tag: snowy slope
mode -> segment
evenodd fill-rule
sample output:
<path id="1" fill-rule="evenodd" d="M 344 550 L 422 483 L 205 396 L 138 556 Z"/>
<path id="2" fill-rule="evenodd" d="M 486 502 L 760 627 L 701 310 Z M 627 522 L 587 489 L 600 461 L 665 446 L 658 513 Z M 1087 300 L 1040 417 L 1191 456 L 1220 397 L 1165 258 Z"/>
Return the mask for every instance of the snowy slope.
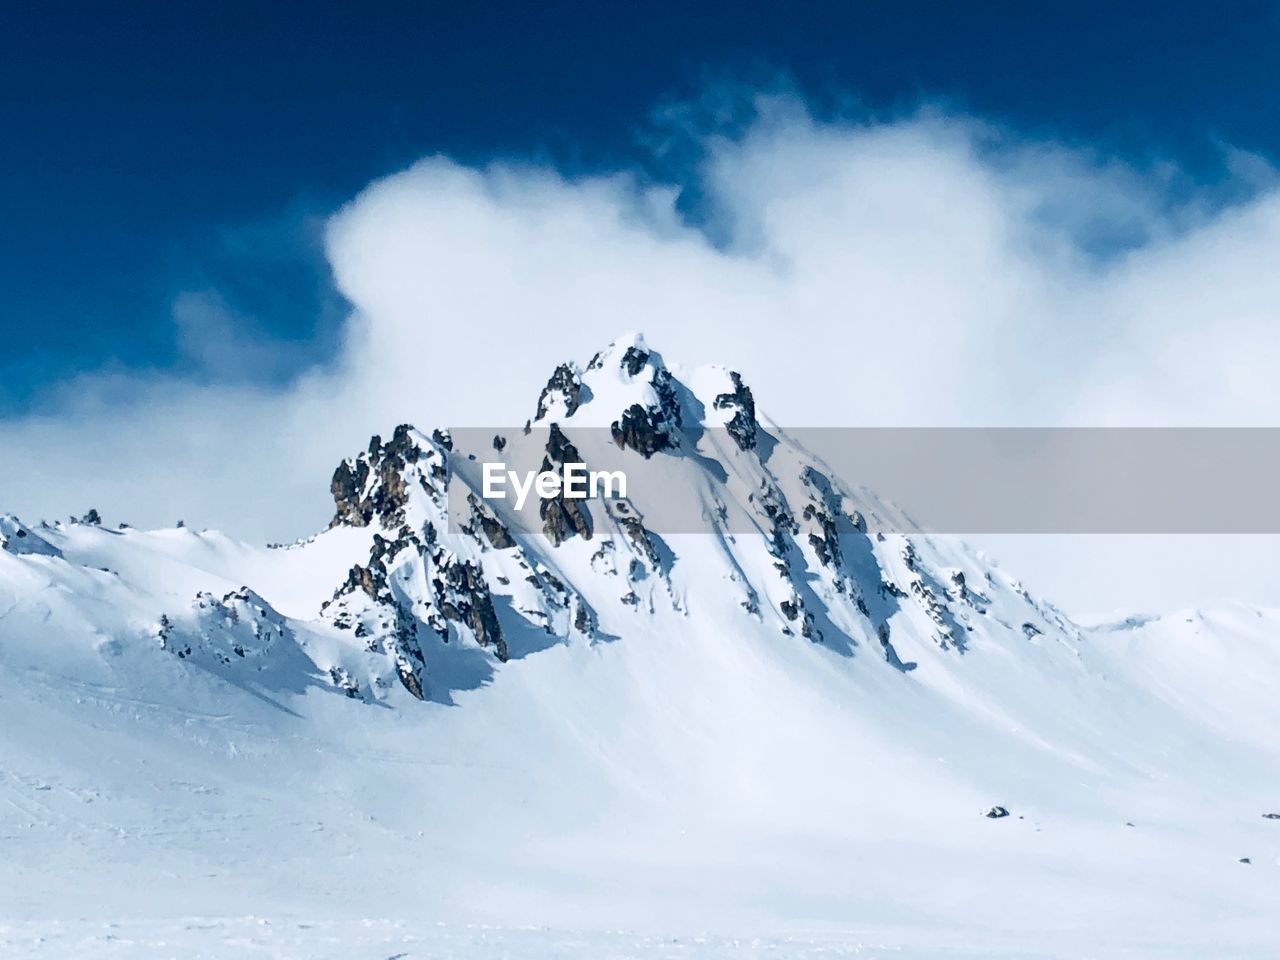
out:
<path id="1" fill-rule="evenodd" d="M 1280 932 L 1280 814 L 1280 614 L 1238 607 L 1082 629 L 959 541 L 874 533 L 883 503 L 832 476 L 758 412 L 748 387 L 722 368 L 679 371 L 633 336 L 553 375 L 524 430 L 503 434 L 510 462 L 573 460 L 629 471 L 628 503 L 552 501 L 529 519 L 480 498 L 474 434 L 397 429 L 336 470 L 334 523 L 310 540 L 273 550 L 234 542 L 213 532 L 0 523 L 0 951 L 19 955 L 342 956 L 353 946 L 413 956 L 680 956 L 671 936 L 692 956 L 743 955 L 730 937 L 757 937 L 774 954 L 931 956 L 1270 956 Z M 697 504 L 701 528 L 655 526 L 671 500 Z"/>

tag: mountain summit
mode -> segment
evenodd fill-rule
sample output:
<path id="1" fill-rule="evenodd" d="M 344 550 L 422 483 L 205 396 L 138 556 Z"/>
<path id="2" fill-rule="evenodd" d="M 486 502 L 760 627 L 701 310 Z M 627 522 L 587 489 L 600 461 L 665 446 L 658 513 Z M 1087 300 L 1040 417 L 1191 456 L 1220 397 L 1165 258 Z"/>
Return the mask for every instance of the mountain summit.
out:
<path id="1" fill-rule="evenodd" d="M 781 932 L 855 924 L 859 943 L 879 942 L 910 919 L 924 957 L 963 936 L 999 935 L 1010 956 L 1039 955 L 1046 916 L 1075 955 L 1094 954 L 1099 929 L 1116 943 L 1136 944 L 1179 903 L 1198 904 L 1175 920 L 1179 949 L 1244 956 L 1275 929 L 1280 856 L 1274 771 L 1280 768 L 1280 614 L 1244 607 L 1179 613 L 1084 629 L 958 539 L 892 534 L 891 507 L 836 475 L 771 421 L 743 377 L 718 366 L 685 371 L 630 336 L 587 359 L 555 368 L 540 395 L 507 426 L 483 430 L 400 425 L 338 465 L 331 480 L 335 511 L 325 530 L 293 545 L 260 549 L 209 531 L 109 529 L 96 520 L 31 525 L 0 516 L 0 810 L 0 891 L 22 916 L 55 920 L 69 877 L 90 878 L 104 921 L 136 915 L 183 917 L 293 916 L 309 931 L 386 916 L 538 927 Z M 577 465 L 627 477 L 627 487 L 588 497 L 541 491 L 524 506 L 485 494 L 485 465 L 498 461 L 518 473 Z"/>
<path id="2" fill-rule="evenodd" d="M 869 532 L 867 511 L 875 509 L 757 413 L 753 393 L 737 373 L 711 366 L 680 375 L 638 336 L 630 336 L 595 354 L 584 368 L 567 363 L 554 370 L 524 427 L 501 432 L 397 426 L 388 440 L 373 436 L 367 449 L 339 464 L 331 481 L 336 510 L 328 532 L 284 551 L 306 570 L 308 556 L 341 537 L 352 560 L 344 578 L 312 613 L 307 629 L 325 635 L 326 644 L 306 644 L 320 673 L 351 696 L 380 699 L 391 696 L 394 680 L 416 698 L 449 701 L 457 677 L 484 674 L 554 643 L 591 644 L 627 637 L 639 627 L 677 633 L 757 634 L 781 643 L 811 642 L 874 670 L 913 671 L 923 664 L 955 660 L 982 644 L 1074 648 L 1079 632 L 1067 619 L 958 544 L 939 545 Z M 497 459 L 549 469 L 569 463 L 604 464 L 629 476 L 631 495 L 621 500 L 544 497 L 528 517 L 515 517 L 507 503 L 485 499 L 477 463 Z M 180 616 L 169 612 L 172 633 L 185 630 Z"/>

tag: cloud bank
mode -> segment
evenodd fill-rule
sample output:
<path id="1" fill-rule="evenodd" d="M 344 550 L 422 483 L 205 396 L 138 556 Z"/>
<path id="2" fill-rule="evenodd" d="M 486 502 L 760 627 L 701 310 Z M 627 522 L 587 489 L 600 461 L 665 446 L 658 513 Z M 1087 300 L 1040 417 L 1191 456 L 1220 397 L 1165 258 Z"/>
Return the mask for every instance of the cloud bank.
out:
<path id="1" fill-rule="evenodd" d="M 281 385 L 235 375 L 239 364 L 270 369 L 272 345 L 238 340 L 214 291 L 174 304 L 178 336 L 203 362 L 201 378 L 91 372 L 65 384 L 35 412 L 0 424 L 8 468 L 0 508 L 30 517 L 61 517 L 96 505 L 112 523 L 213 525 L 250 539 L 291 539 L 322 527 L 329 517 L 328 479 L 337 461 L 404 420 L 423 426 L 522 423 L 555 363 L 587 357 L 623 331 L 642 329 L 656 348 L 680 363 L 722 362 L 741 371 L 771 417 L 790 425 L 1280 424 L 1273 368 L 1280 344 L 1280 191 L 1266 162 L 1229 154 L 1229 182 L 1198 188 L 1173 166 L 1136 167 L 1080 149 L 1022 138 L 970 118 L 930 112 L 876 123 L 815 120 L 794 97 L 758 99 L 755 121 L 733 133 L 693 131 L 702 159 L 689 184 L 704 215 L 696 226 L 680 214 L 679 186 L 653 183 L 632 170 L 572 179 L 544 166 L 500 164 L 476 169 L 436 156 L 369 186 L 327 224 L 327 252 L 336 286 L 353 306 L 335 356 Z"/>

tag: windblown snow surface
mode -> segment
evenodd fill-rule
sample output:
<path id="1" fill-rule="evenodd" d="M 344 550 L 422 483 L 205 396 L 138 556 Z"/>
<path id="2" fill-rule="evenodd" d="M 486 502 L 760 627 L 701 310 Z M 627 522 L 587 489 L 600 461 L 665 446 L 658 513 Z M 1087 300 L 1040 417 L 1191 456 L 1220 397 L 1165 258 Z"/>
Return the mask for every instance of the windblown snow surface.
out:
<path id="1" fill-rule="evenodd" d="M 470 463 L 449 437 L 405 428 L 338 468 L 334 525 L 306 542 L 270 550 L 187 529 L 151 531 L 0 521 L 0 956 L 180 958 L 1274 957 L 1280 946 L 1280 817 L 1280 728 L 1280 613 L 1237 606 L 1081 628 L 960 541 L 869 532 L 878 504 L 837 480 L 763 419 L 737 376 L 712 367 L 683 375 L 633 337 L 553 376 L 534 422 L 628 466 L 634 508 L 678 488 L 708 503 L 705 531 L 662 535 L 591 502 L 587 518 L 550 509 L 547 533 L 526 534 L 482 504 L 460 528 L 445 517 Z M 597 451 L 586 427 L 614 424 L 619 441 Z M 537 430 L 508 440 L 563 449 Z"/>

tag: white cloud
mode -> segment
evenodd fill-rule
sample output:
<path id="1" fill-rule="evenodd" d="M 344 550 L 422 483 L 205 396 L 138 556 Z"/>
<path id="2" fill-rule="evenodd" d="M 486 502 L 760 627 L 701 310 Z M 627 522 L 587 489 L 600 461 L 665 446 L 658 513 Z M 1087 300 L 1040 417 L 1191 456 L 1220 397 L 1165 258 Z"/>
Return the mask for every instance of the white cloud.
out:
<path id="1" fill-rule="evenodd" d="M 238 362 L 264 363 L 262 348 L 219 334 L 226 313 L 215 296 L 181 301 L 174 312 L 188 347 L 204 358 L 203 382 L 150 375 L 85 375 L 50 397 L 38 413 L 0 425 L 8 467 L 1 508 L 32 516 L 61 516 L 96 505 L 111 520 L 163 525 L 180 517 L 255 538 L 292 538 L 328 521 L 327 479 L 337 461 L 395 425 L 522 423 L 554 364 L 584 358 L 622 331 L 641 328 L 657 348 L 682 363 L 723 362 L 742 370 L 762 406 L 781 422 L 798 425 L 1059 423 L 1278 423 L 1280 412 L 1272 362 L 1280 345 L 1280 202 L 1270 167 L 1254 158 L 1235 158 L 1234 204 L 1222 205 L 1223 187 L 1197 191 L 1171 166 L 1140 170 L 1082 150 L 1021 139 L 972 120 L 929 113 L 877 124 L 816 122 L 792 99 L 761 100 L 760 120 L 732 138 L 705 135 L 699 186 L 721 245 L 676 215 L 676 191 L 628 173 L 571 180 L 539 165 L 468 169 L 439 157 L 373 184 L 330 220 L 327 248 L 337 286 L 354 305 L 336 357 L 281 387 L 207 380 Z"/>

